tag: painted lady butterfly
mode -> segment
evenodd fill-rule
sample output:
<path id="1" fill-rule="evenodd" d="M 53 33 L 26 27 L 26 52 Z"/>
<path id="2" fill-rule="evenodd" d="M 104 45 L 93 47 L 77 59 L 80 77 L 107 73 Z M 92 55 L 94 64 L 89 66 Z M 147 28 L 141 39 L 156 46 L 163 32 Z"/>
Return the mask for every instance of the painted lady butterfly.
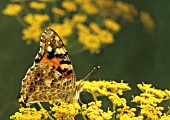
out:
<path id="1" fill-rule="evenodd" d="M 44 32 L 41 37 L 40 45 L 40 49 L 35 59 L 33 66 L 28 70 L 24 79 L 22 80 L 21 97 L 24 103 L 44 102 L 55 101 L 59 100 L 64 101 L 76 100 L 79 98 L 79 94 L 83 89 L 83 84 L 76 85 L 76 79 L 73 67 L 69 58 L 65 47 L 62 41 L 56 32 L 50 28 L 47 28 Z"/>

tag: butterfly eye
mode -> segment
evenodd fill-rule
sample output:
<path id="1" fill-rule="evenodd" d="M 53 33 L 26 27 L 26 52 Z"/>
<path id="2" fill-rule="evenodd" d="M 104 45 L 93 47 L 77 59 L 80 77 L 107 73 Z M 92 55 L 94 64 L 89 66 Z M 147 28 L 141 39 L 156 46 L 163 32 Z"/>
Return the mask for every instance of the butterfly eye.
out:
<path id="1" fill-rule="evenodd" d="M 34 92 L 35 91 L 35 87 L 34 86 L 30 86 L 29 88 L 29 92 Z"/>

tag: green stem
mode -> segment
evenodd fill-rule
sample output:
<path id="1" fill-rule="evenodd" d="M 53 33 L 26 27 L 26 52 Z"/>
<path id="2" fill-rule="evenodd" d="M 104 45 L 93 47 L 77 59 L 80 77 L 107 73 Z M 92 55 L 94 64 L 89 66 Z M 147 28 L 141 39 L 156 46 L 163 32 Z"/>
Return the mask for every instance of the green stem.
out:
<path id="1" fill-rule="evenodd" d="M 30 12 L 25 2 L 27 1 L 23 0 L 22 3 L 23 6 L 25 11 L 27 14 L 30 13 Z"/>
<path id="2" fill-rule="evenodd" d="M 44 108 L 40 102 L 37 103 L 40 108 L 43 109 L 44 109 Z M 50 120 L 54 120 L 52 116 L 49 114 L 48 113 L 48 118 L 49 116 Z"/>
<path id="3" fill-rule="evenodd" d="M 95 102 L 97 101 L 97 100 L 96 96 L 92 93 L 91 93 Z"/>
<path id="4" fill-rule="evenodd" d="M 83 120 L 87 120 L 85 116 L 84 116 L 82 112 L 83 112 L 81 108 L 80 109 L 80 114 L 82 115 L 83 119 Z M 79 102 L 78 103 L 80 106 Z"/>
<path id="5" fill-rule="evenodd" d="M 56 14 L 52 14 L 54 15 L 54 23 L 59 23 L 59 18 Z M 53 4 L 54 9 L 57 5 L 57 2 L 54 0 L 53 3 Z"/>
<path id="6" fill-rule="evenodd" d="M 112 120 L 115 120 L 116 118 L 116 105 L 113 104 L 113 111 Z"/>
<path id="7" fill-rule="evenodd" d="M 16 18 L 19 23 L 20 24 L 24 27 L 28 27 L 28 25 L 22 20 L 21 16 L 17 15 L 19 16 L 16 16 Z"/>

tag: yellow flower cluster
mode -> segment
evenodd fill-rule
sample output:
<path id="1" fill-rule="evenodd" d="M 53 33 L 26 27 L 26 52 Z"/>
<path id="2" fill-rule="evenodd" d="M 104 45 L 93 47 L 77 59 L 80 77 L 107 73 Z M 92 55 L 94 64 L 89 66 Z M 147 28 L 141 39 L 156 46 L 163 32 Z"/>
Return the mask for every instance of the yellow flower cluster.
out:
<path id="1" fill-rule="evenodd" d="M 64 16 L 65 15 L 65 11 L 62 9 L 55 7 L 53 7 L 52 10 L 53 13 L 60 16 Z"/>
<path id="2" fill-rule="evenodd" d="M 16 112 L 14 116 L 13 114 L 10 118 L 10 119 L 17 120 L 38 120 L 47 119 L 48 117 L 48 112 L 44 109 L 40 109 L 40 111 L 37 111 L 36 108 L 25 108 L 21 107 L 19 110 L 19 112 Z"/>
<path id="3" fill-rule="evenodd" d="M 127 83 L 123 83 L 123 81 L 120 82 L 122 83 L 118 83 L 114 81 L 107 81 L 104 80 L 100 81 L 91 81 L 93 82 L 86 81 L 82 82 L 84 83 L 84 89 L 89 92 L 97 95 L 101 95 L 108 96 L 112 95 L 112 93 L 118 94 L 121 95 L 123 94 L 123 91 L 131 90 L 131 89 L 128 85 Z"/>
<path id="4" fill-rule="evenodd" d="M 131 118 L 135 117 L 135 114 L 136 108 L 130 108 L 129 106 L 125 106 L 127 107 L 119 108 L 116 110 L 120 113 L 116 115 L 116 118 L 122 119 L 126 117 Z"/>
<path id="5" fill-rule="evenodd" d="M 77 10 L 77 7 L 75 3 L 71 1 L 63 1 L 62 3 L 62 7 L 66 9 L 68 11 L 72 12 Z"/>
<path id="6" fill-rule="evenodd" d="M 120 31 L 121 28 L 119 24 L 115 21 L 110 19 L 106 19 L 105 21 L 104 19 L 104 23 L 106 26 L 107 27 L 113 31 L 116 32 Z"/>
<path id="7" fill-rule="evenodd" d="M 128 21 L 133 21 L 135 16 L 139 13 L 138 12 L 136 8 L 131 4 L 125 3 L 121 1 L 117 1 L 116 3 L 115 1 L 115 7 L 112 9 L 114 9 L 113 12 L 115 13 L 112 13 L 123 18 Z"/>
<path id="8" fill-rule="evenodd" d="M 91 51 L 91 53 L 99 53 L 100 51 L 101 45 L 104 44 L 110 44 L 114 42 L 113 35 L 114 34 L 112 34 L 108 31 L 100 28 L 96 23 L 92 23 L 91 22 L 90 27 L 88 27 L 80 23 L 81 24 L 77 24 L 78 32 L 78 38 L 79 42 L 85 46 L 85 47 Z"/>
<path id="9" fill-rule="evenodd" d="M 97 102 L 92 102 L 88 103 L 88 107 L 88 109 L 86 104 L 84 104 L 82 105 L 83 115 L 85 115 L 91 120 L 110 120 L 112 117 L 113 112 L 109 110 L 106 112 L 105 112 L 101 109 L 100 109 L 102 105 L 102 101 L 95 101 Z"/>
<path id="10" fill-rule="evenodd" d="M 23 32 L 23 39 L 26 40 L 27 44 L 30 44 L 31 41 L 29 40 L 32 39 L 38 42 L 39 40 L 39 36 L 41 35 L 42 31 L 42 29 L 37 25 L 31 25 L 33 26 L 29 26 L 28 28 L 23 29 L 22 34 Z"/>
<path id="11" fill-rule="evenodd" d="M 103 81 L 99 80 L 101 81 L 94 81 L 90 82 L 88 81 L 84 81 L 83 80 L 84 88 L 84 92 L 88 92 L 92 94 L 94 98 L 95 102 L 90 102 L 86 104 L 82 104 L 81 106 L 76 102 L 78 101 L 70 101 L 69 103 L 61 102 L 61 101 L 54 103 L 50 101 L 49 100 L 50 110 L 51 111 L 47 112 L 40 103 L 37 103 L 41 109 L 39 110 L 34 109 L 36 108 L 30 108 L 30 106 L 28 103 L 27 108 L 20 107 L 19 112 L 17 112 L 9 118 L 15 120 L 22 120 L 27 119 L 32 120 L 49 119 L 54 120 L 54 118 L 57 118 L 57 120 L 74 120 L 77 114 L 82 115 L 83 119 L 86 120 L 86 119 L 93 120 L 109 120 L 112 118 L 116 118 L 120 120 L 142 120 L 147 119 L 158 120 L 156 119 L 163 120 L 169 120 L 170 118 L 170 107 L 166 114 L 164 113 L 163 112 L 164 108 L 160 106 L 158 106 L 158 103 L 160 103 L 164 100 L 170 100 L 170 91 L 168 90 L 163 91 L 155 88 L 154 87 L 153 89 L 151 84 L 138 84 L 138 86 L 143 93 L 140 94 L 140 96 L 133 97 L 132 103 L 133 102 L 139 103 L 138 107 L 140 108 L 139 115 L 136 115 L 136 108 L 132 108 L 128 106 L 125 98 L 120 98 L 119 96 L 123 94 L 123 91 L 126 91 L 131 89 L 126 82 L 124 84 L 122 80 L 120 84 L 114 81 L 107 81 L 103 80 Z M 99 101 L 97 96 L 105 96 L 110 99 L 113 105 L 112 107 L 108 107 L 108 108 L 107 112 L 102 109 L 102 102 L 104 101 Z M 78 84 L 83 81 L 81 81 L 76 82 L 76 84 Z M 19 99 L 19 103 L 23 100 Z M 112 111 L 109 109 L 113 107 Z"/>
<path id="12" fill-rule="evenodd" d="M 87 14 L 93 15 L 98 13 L 98 11 L 97 7 L 93 4 L 91 3 L 93 2 L 84 2 L 84 4 L 82 4 L 83 9 L 84 9 Z"/>
<path id="13" fill-rule="evenodd" d="M 29 3 L 30 8 L 38 10 L 41 10 L 46 8 L 46 4 L 44 3 L 42 3 L 33 1 Z"/>
<path id="14" fill-rule="evenodd" d="M 170 99 L 169 95 L 170 91 L 167 90 L 163 91 L 159 89 L 154 88 L 150 88 L 153 86 L 150 84 L 146 84 L 142 83 L 144 84 L 139 84 L 137 85 L 138 87 L 143 93 L 140 94 L 140 96 L 135 96 L 132 101 L 132 102 L 136 102 L 136 103 L 140 104 L 139 107 L 140 108 L 141 108 L 140 114 L 143 115 L 147 116 L 150 119 L 157 119 L 161 118 L 163 113 L 161 112 L 165 109 L 162 107 L 157 105 L 160 103 L 164 100 L 166 100 Z M 168 117 L 170 116 L 165 116 L 164 114 L 164 117 Z"/>
<path id="15" fill-rule="evenodd" d="M 24 21 L 29 24 L 32 25 L 40 25 L 47 21 L 49 21 L 50 18 L 49 17 L 47 14 L 28 14 L 24 17 Z"/>
<path id="16" fill-rule="evenodd" d="M 54 112 L 53 116 L 56 118 L 58 119 L 56 120 L 69 120 L 67 119 L 72 120 L 74 120 L 75 115 L 77 115 L 79 111 L 78 111 L 80 108 L 79 104 L 75 101 L 73 103 L 69 103 L 61 102 L 60 105 L 53 105 L 55 106 L 50 109 Z"/>
<path id="17" fill-rule="evenodd" d="M 44 14 L 28 14 L 24 17 L 24 21 L 28 24 L 30 25 L 24 29 L 23 28 L 22 34 L 23 32 L 23 38 L 28 44 L 32 41 L 29 40 L 33 40 L 38 42 L 40 38 L 41 33 L 42 35 L 42 30 L 41 26 L 42 24 L 50 19 L 48 15 Z"/>
<path id="18" fill-rule="evenodd" d="M 123 91 L 131 90 L 131 89 L 128 85 L 127 83 L 123 83 L 123 81 L 120 83 L 118 83 L 114 81 L 106 81 L 102 80 L 104 81 L 91 81 L 93 82 L 85 81 L 83 82 L 84 86 L 84 91 L 86 91 L 92 94 L 96 97 L 97 96 L 107 96 L 113 104 L 117 106 L 121 106 L 125 107 L 126 105 L 126 99 L 122 98 L 119 97 L 118 94 L 121 95 L 123 94 Z"/>
<path id="19" fill-rule="evenodd" d="M 3 11 L 2 10 L 3 14 L 11 16 L 13 16 L 17 15 L 22 11 L 23 7 L 21 5 L 17 4 L 8 4 L 4 10 Z"/>

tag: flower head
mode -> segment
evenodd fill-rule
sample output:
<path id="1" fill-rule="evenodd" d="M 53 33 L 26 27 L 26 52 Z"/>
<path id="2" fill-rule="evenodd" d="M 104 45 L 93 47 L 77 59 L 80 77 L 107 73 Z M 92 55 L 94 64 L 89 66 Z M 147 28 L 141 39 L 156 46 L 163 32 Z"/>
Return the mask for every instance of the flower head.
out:
<path id="1" fill-rule="evenodd" d="M 64 118 L 62 119 L 67 118 L 68 118 L 68 117 L 72 119 L 70 120 L 74 120 L 75 115 L 79 114 L 78 113 L 78 109 L 79 111 L 80 107 L 77 102 L 74 101 L 73 103 L 67 103 L 61 102 L 61 104 L 59 105 L 53 105 L 55 106 L 50 109 L 54 112 L 54 115 L 53 116 L 58 119 Z"/>
<path id="2" fill-rule="evenodd" d="M 46 8 L 46 4 L 44 3 L 42 3 L 33 1 L 29 3 L 29 5 L 32 9 L 41 10 Z"/>
<path id="3" fill-rule="evenodd" d="M 27 119 L 32 120 L 36 120 L 47 119 L 48 117 L 48 113 L 45 109 L 41 109 L 38 111 L 37 112 L 36 108 L 25 108 L 21 107 L 19 110 L 19 112 L 16 112 L 14 115 L 10 116 L 10 119 L 17 120 L 26 120 Z"/>
<path id="4" fill-rule="evenodd" d="M 21 5 L 17 4 L 8 4 L 4 10 L 2 11 L 4 15 L 5 14 L 10 16 L 14 16 L 19 14 L 22 10 L 23 9 Z"/>
<path id="5" fill-rule="evenodd" d="M 106 112 L 105 112 L 101 109 L 100 108 L 102 104 L 102 102 L 101 101 L 97 101 L 95 102 L 91 102 L 87 105 L 90 106 L 84 110 L 83 111 L 83 115 L 85 115 L 91 120 L 108 120 L 112 118 L 112 114 L 114 113 L 109 110 Z"/>

